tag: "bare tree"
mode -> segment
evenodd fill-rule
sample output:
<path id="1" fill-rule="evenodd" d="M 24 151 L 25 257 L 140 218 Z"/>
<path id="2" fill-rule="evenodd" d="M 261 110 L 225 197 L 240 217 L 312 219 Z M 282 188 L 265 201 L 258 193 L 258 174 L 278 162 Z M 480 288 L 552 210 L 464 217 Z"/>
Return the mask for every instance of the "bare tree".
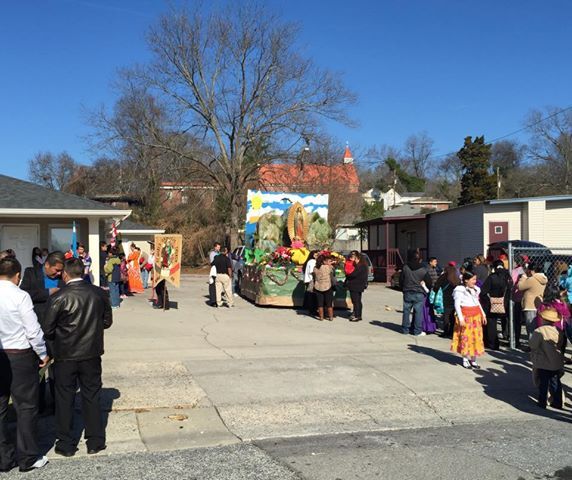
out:
<path id="1" fill-rule="evenodd" d="M 259 165 L 272 160 L 315 131 L 321 119 L 349 122 L 343 107 L 355 99 L 343 86 L 339 76 L 317 67 L 308 59 L 300 55 L 297 43 L 296 29 L 256 4 L 229 3 L 222 9 L 206 13 L 198 9 L 191 12 L 181 10 L 165 15 L 147 37 L 153 56 L 153 63 L 131 71 L 130 77 L 166 103 L 175 137 L 164 132 L 137 137 L 136 143 L 170 153 L 188 164 L 195 175 L 212 183 L 225 198 L 230 210 L 229 227 L 232 244 L 236 242 L 245 202 L 244 187 L 257 176 Z M 199 155 L 180 139 L 182 134 L 201 139 L 207 146 Z M 248 153 L 262 144 L 266 145 L 266 158 L 258 158 Z"/>
<path id="2" fill-rule="evenodd" d="M 530 113 L 526 121 L 531 133 L 531 140 L 528 151 L 533 160 L 537 162 L 541 170 L 549 177 L 555 191 L 552 193 L 570 193 L 572 189 L 572 110 L 564 110 L 554 107 L 548 107 L 545 111 L 535 110 Z"/>
<path id="3" fill-rule="evenodd" d="M 426 178 L 431 165 L 431 158 L 433 154 L 433 149 L 434 141 L 425 131 L 409 136 L 405 142 L 403 150 L 404 152 L 404 160 L 411 173 L 415 176 L 422 179 Z"/>
<path id="4" fill-rule="evenodd" d="M 105 172 L 111 167 L 116 169 L 106 190 L 98 193 L 112 193 L 117 192 L 128 193 L 142 200 L 143 208 L 134 215 L 154 223 L 161 217 L 160 186 L 162 180 L 179 180 L 182 168 L 180 156 L 174 153 L 175 147 L 181 146 L 191 152 L 189 135 L 173 132 L 166 106 L 154 96 L 143 86 L 136 84 L 130 72 L 124 72 L 121 76 L 120 96 L 112 114 L 107 114 L 103 109 L 91 115 L 90 122 L 95 128 L 94 134 L 89 139 L 93 151 L 105 151 L 116 160 L 112 163 L 104 162 L 93 166 L 91 170 Z"/>
<path id="5" fill-rule="evenodd" d="M 33 182 L 51 189 L 65 191 L 76 174 L 78 169 L 78 165 L 68 153 L 65 151 L 55 155 L 50 152 L 41 152 L 35 155 L 28 163 L 28 178 Z"/>

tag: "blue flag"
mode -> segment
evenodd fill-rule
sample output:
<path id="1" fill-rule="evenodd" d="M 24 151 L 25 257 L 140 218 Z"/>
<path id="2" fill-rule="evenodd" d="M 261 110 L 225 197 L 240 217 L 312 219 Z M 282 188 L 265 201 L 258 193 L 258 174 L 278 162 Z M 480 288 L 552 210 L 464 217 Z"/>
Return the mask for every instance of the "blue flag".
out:
<path id="1" fill-rule="evenodd" d="M 77 249 L 77 240 L 76 223 L 74 220 L 73 223 L 72 232 L 71 249 L 75 258 L 79 257 L 78 256 Z"/>

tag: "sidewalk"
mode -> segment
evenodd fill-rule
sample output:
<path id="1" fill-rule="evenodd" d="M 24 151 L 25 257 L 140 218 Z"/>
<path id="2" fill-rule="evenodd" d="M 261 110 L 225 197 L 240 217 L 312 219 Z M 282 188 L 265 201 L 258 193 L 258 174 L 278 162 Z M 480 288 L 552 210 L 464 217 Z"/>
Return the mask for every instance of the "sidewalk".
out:
<path id="1" fill-rule="evenodd" d="M 207 285 L 204 277 L 184 276 L 181 289 L 171 291 L 171 298 L 179 307 L 166 312 L 151 309 L 144 296 L 129 298 L 115 314 L 114 325 L 106 334 L 106 353 L 104 357 L 104 403 L 109 412 L 107 425 L 108 449 L 98 455 L 167 450 L 231 444 L 257 439 L 361 431 L 372 431 L 479 423 L 494 420 L 515 420 L 548 417 L 572 420 L 572 411 L 556 412 L 539 410 L 530 398 L 533 393 L 528 356 L 522 353 L 496 352 L 483 358 L 480 372 L 462 369 L 458 356 L 449 353 L 449 341 L 433 335 L 417 338 L 400 334 L 401 294 L 376 284 L 371 284 L 364 296 L 364 322 L 352 323 L 339 316 L 332 322 L 320 322 L 289 309 L 261 308 L 239 298 L 234 309 L 206 306 Z M 53 439 L 49 417 L 42 422 L 46 445 Z M 570 392 L 569 376 L 565 376 L 566 391 Z M 85 455 L 85 448 L 81 447 L 77 455 Z"/>

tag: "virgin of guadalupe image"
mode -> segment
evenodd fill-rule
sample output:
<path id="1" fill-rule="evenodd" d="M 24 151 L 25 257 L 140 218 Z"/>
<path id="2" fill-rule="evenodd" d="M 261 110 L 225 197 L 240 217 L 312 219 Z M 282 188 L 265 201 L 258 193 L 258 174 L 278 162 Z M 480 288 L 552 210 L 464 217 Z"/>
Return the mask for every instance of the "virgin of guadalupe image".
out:
<path id="1" fill-rule="evenodd" d="M 288 216 L 288 233 L 291 240 L 292 241 L 296 240 L 305 241 L 308 233 L 308 218 L 307 213 L 304 207 L 301 203 L 297 202 L 290 207 L 290 210 Z"/>
<path id="2" fill-rule="evenodd" d="M 171 243 L 171 239 L 167 239 L 163 245 L 161 249 L 161 265 L 162 269 L 161 276 L 169 276 L 171 267 L 172 267 L 176 260 L 175 251 Z"/>

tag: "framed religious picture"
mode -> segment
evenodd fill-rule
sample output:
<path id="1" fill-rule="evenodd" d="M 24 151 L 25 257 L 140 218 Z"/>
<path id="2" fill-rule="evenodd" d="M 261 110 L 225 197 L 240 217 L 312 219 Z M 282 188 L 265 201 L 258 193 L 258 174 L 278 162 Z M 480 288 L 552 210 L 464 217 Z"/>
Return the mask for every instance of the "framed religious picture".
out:
<path id="1" fill-rule="evenodd" d="M 155 284 L 164 279 L 176 287 L 180 286 L 181 265 L 182 255 L 182 235 L 178 234 L 159 234 L 155 236 L 155 250 L 154 255 L 155 263 L 154 267 L 155 277 Z"/>

